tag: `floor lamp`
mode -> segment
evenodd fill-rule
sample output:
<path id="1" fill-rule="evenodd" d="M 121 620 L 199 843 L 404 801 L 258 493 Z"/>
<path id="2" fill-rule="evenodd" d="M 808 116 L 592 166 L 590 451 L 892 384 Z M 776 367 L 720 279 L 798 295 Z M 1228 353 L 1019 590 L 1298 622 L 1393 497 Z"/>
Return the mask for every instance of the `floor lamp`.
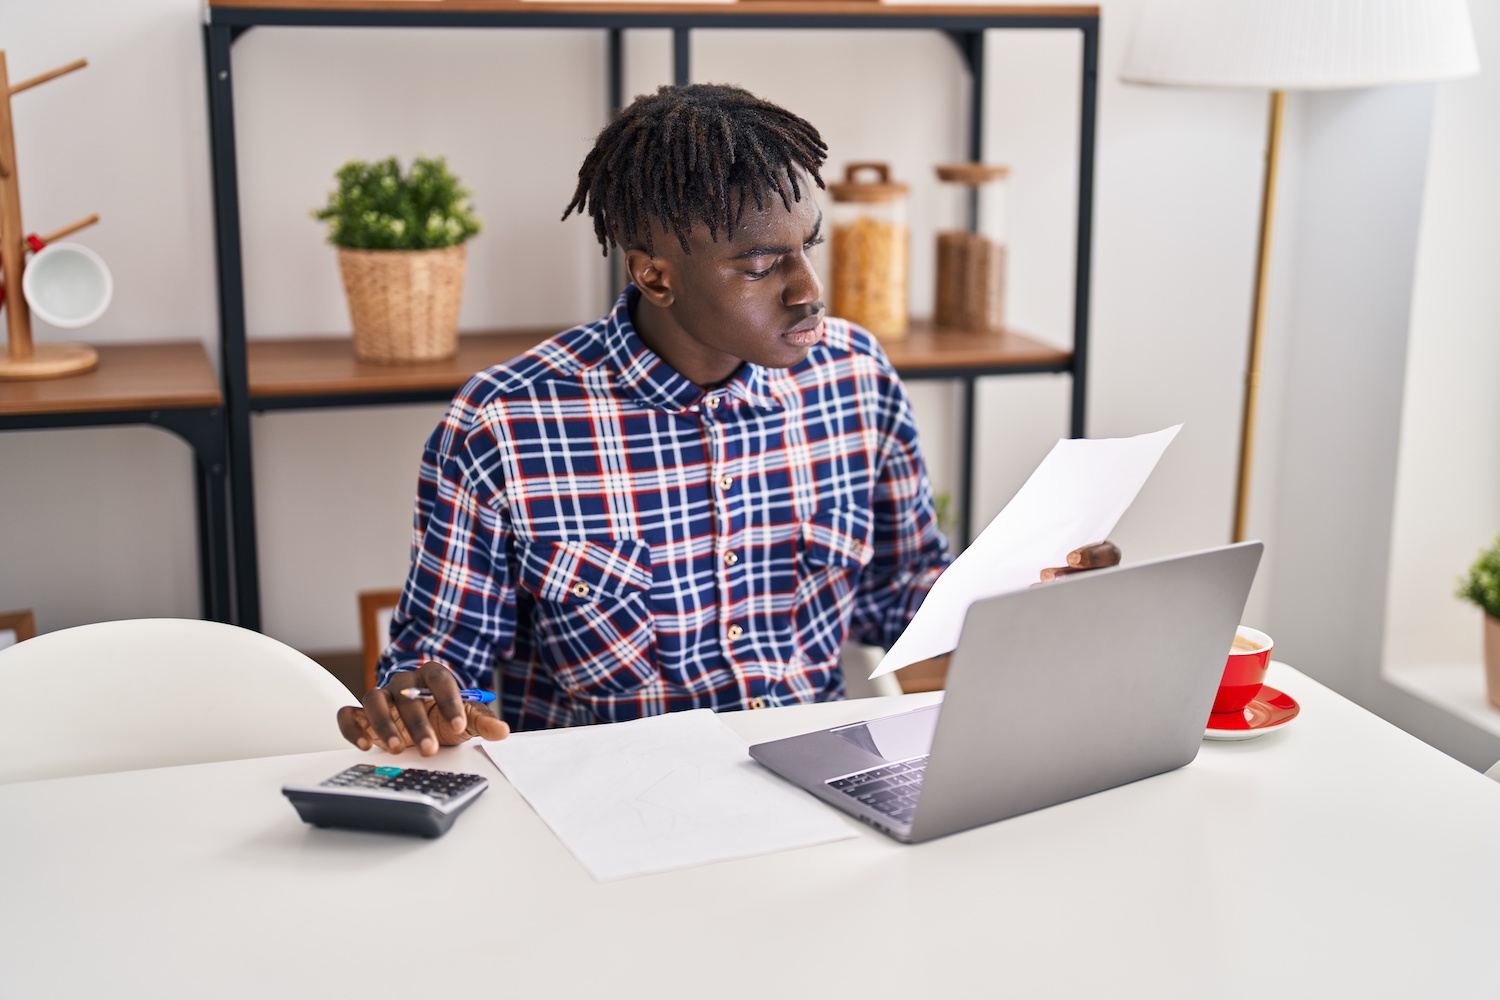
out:
<path id="1" fill-rule="evenodd" d="M 1158 85 L 1251 88 L 1270 90 L 1268 134 L 1246 375 L 1232 541 L 1244 540 L 1247 515 L 1283 111 L 1286 91 L 1361 87 L 1429 81 L 1471 75 L 1479 69 L 1466 0 L 1145 0 L 1121 75 L 1126 82 Z"/>

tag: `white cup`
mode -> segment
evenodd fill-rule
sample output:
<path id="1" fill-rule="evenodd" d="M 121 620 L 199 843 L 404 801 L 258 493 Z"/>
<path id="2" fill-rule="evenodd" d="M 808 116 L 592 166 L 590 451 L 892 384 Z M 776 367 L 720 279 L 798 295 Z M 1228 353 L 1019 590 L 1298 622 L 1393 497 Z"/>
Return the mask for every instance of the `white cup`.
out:
<path id="1" fill-rule="evenodd" d="M 62 242 L 49 244 L 30 258 L 23 272 L 23 293 L 32 313 L 52 326 L 69 329 L 86 326 L 101 317 L 111 300 L 113 285 L 111 273 L 102 258 L 92 250 L 79 244 Z"/>

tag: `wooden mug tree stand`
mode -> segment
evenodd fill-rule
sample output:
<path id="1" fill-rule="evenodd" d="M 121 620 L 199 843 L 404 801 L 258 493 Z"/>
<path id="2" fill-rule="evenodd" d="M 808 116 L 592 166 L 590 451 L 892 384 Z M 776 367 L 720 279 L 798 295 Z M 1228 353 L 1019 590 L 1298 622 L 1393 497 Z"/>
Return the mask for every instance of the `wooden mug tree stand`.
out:
<path id="1" fill-rule="evenodd" d="M 8 351 L 0 357 L 0 380 L 29 380 L 59 377 L 89 372 L 98 366 L 98 351 L 85 344 L 33 344 L 29 308 L 21 287 L 29 244 L 22 221 L 18 173 L 11 109 L 11 96 L 88 65 L 82 59 L 10 86 L 4 50 L 0 50 L 0 269 L 3 273 L 4 302 L 8 331 Z M 51 243 L 98 221 L 95 214 L 40 238 L 39 244 Z"/>

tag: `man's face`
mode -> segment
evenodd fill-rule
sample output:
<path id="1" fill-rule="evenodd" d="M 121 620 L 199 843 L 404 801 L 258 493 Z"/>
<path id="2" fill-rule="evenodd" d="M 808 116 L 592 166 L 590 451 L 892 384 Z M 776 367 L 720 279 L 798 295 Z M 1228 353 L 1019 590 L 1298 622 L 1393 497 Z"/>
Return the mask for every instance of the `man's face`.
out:
<path id="1" fill-rule="evenodd" d="M 636 322 L 650 346 L 684 376 L 704 386 L 724 381 L 744 360 L 769 368 L 785 368 L 801 362 L 821 337 L 824 312 L 821 282 L 815 273 L 811 253 L 821 242 L 822 216 L 805 180 L 799 185 L 804 196 L 787 210 L 777 196 L 771 194 L 762 210 L 750 203 L 730 239 L 711 240 L 705 226 L 697 225 L 690 237 L 691 254 L 684 254 L 675 237 L 657 233 L 654 258 L 632 251 L 631 270 L 647 302 L 660 307 L 668 322 L 656 324 Z M 637 269 L 647 258 L 668 294 L 664 299 L 649 273 Z"/>

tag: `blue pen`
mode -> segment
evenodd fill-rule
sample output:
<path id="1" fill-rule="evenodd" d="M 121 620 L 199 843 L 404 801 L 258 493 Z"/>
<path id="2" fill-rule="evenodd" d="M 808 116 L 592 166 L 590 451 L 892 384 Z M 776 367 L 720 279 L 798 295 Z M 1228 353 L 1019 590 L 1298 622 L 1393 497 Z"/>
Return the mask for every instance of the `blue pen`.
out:
<path id="1" fill-rule="evenodd" d="M 489 703 L 496 700 L 496 695 L 491 691 L 472 689 L 463 689 L 459 693 L 462 700 L 468 702 Z M 429 689 L 418 687 L 400 689 L 398 693 L 410 699 L 431 698 L 434 697 Z"/>

